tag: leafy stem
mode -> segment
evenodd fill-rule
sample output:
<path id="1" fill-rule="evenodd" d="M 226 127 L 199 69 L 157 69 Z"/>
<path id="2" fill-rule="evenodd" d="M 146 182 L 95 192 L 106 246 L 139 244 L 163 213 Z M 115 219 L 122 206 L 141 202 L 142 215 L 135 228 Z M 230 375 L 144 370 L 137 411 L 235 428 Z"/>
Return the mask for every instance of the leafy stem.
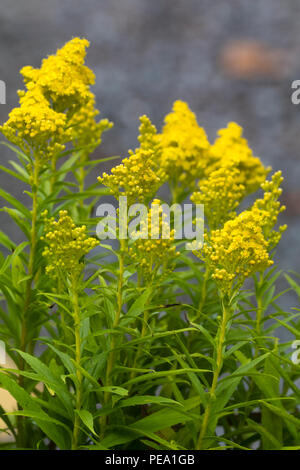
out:
<path id="1" fill-rule="evenodd" d="M 119 272 L 117 290 L 117 305 L 116 314 L 113 323 L 112 328 L 115 329 L 118 327 L 122 310 L 123 296 L 124 269 L 124 259 L 126 248 L 126 240 L 122 239 L 120 241 L 119 266 Z M 110 346 L 110 350 L 108 354 L 105 382 L 106 386 L 110 386 L 112 382 L 111 381 L 111 377 L 115 359 L 116 335 L 112 335 Z M 104 405 L 107 405 L 109 401 L 110 393 L 105 391 L 104 396 Z M 102 423 L 102 433 L 103 435 L 107 424 L 106 415 L 105 417 L 104 415 Z"/>
<path id="2" fill-rule="evenodd" d="M 228 322 L 230 318 L 230 307 L 226 302 L 224 298 L 222 298 L 222 317 L 217 338 L 216 355 L 215 367 L 214 367 L 212 384 L 209 393 L 208 403 L 205 409 L 201 428 L 196 449 L 197 450 L 201 450 L 203 443 L 207 430 L 211 413 L 212 404 L 215 397 L 215 393 L 217 386 L 219 377 L 222 369 L 223 363 L 223 353 L 226 336 L 226 331 Z"/>
<path id="3" fill-rule="evenodd" d="M 30 302 L 31 298 L 32 286 L 34 275 L 35 254 L 36 250 L 37 238 L 37 222 L 38 200 L 38 188 L 39 170 L 40 168 L 38 159 L 36 159 L 33 167 L 32 184 L 32 217 L 31 221 L 30 244 L 30 249 L 28 267 L 28 278 L 26 288 L 25 300 L 22 318 L 21 335 L 21 350 L 24 351 L 26 350 L 27 338 L 27 319 Z"/>
<path id="4" fill-rule="evenodd" d="M 257 308 L 256 323 L 256 331 L 259 337 L 261 334 L 261 327 L 263 312 L 263 306 L 261 290 L 262 286 L 264 282 L 263 274 L 259 272 L 259 280 L 258 285 L 256 291 Z"/>
<path id="5" fill-rule="evenodd" d="M 78 294 L 78 277 L 76 274 L 72 276 L 71 285 L 71 292 L 73 312 L 74 327 L 75 343 L 75 352 L 76 374 L 77 382 L 76 386 L 75 411 L 76 411 L 73 431 L 72 442 L 72 451 L 78 447 L 79 429 L 80 417 L 78 412 L 81 410 L 82 402 L 82 373 L 80 369 L 81 363 L 81 341 L 80 328 L 81 324 L 80 319 L 80 314 Z"/>
<path id="6" fill-rule="evenodd" d="M 30 248 L 28 266 L 28 278 L 26 286 L 24 305 L 22 313 L 21 323 L 20 350 L 25 352 L 28 346 L 28 342 L 27 338 L 28 332 L 28 313 L 31 305 L 32 287 L 34 276 L 35 259 L 37 239 L 37 223 L 38 201 L 38 185 L 40 168 L 38 159 L 35 159 L 32 170 L 32 178 L 31 182 L 32 194 L 31 230 L 30 233 Z M 26 423 L 23 416 L 19 416 L 17 421 L 18 433 L 18 444 L 22 447 L 26 447 L 27 440 Z M 21 357 L 19 366 L 21 371 L 24 371 L 25 367 L 25 361 Z M 24 375 L 19 375 L 19 384 L 23 389 L 24 385 Z M 30 345 L 30 351 L 32 351 L 32 345 Z"/>

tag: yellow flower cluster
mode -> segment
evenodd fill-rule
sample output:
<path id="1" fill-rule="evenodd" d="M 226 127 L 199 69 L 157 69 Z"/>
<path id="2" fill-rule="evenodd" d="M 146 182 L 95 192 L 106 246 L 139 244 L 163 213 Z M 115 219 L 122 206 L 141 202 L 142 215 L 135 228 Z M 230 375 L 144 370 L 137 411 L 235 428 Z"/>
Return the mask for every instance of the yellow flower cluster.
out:
<path id="1" fill-rule="evenodd" d="M 32 87 L 25 93 L 20 93 L 20 107 L 13 109 L 9 115 L 9 119 L 0 129 L 9 141 L 17 145 L 26 153 L 33 149 L 36 156 L 42 160 L 47 159 L 53 155 L 62 151 L 65 147 L 64 143 L 70 139 L 70 131 L 66 129 L 66 118 L 65 114 L 56 112 L 50 107 L 49 103 L 41 91 L 40 87 Z"/>
<path id="2" fill-rule="evenodd" d="M 162 149 L 160 160 L 160 164 L 166 174 L 168 179 L 175 184 L 179 184 L 185 189 L 194 189 L 196 180 L 203 175 L 204 169 L 207 167 L 209 143 L 204 129 L 198 125 L 195 114 L 191 111 L 186 103 L 178 100 L 174 102 L 173 109 L 165 118 L 165 124 L 159 138 Z"/>
<path id="3" fill-rule="evenodd" d="M 140 230 L 137 235 L 140 236 L 134 242 L 128 253 L 133 262 L 137 263 L 138 269 L 142 274 L 145 280 L 149 281 L 155 277 L 159 270 L 161 275 L 167 274 L 174 266 L 175 259 L 179 254 L 174 243 L 174 230 L 170 229 L 169 223 L 166 219 L 166 214 L 164 213 L 159 199 L 154 199 L 151 205 L 151 208 L 148 213 L 147 223 L 141 222 Z"/>
<path id="4" fill-rule="evenodd" d="M 55 54 L 43 60 L 41 68 L 37 69 L 27 66 L 21 70 L 27 90 L 19 92 L 20 100 L 20 106 L 12 110 L 7 121 L 0 130 L 11 142 L 17 145 L 26 153 L 33 152 L 34 156 L 44 162 L 52 158 L 57 158 L 58 154 L 65 149 L 66 144 L 71 142 L 75 145 L 86 147 L 87 154 L 91 151 L 101 142 L 101 133 L 112 125 L 106 120 L 96 122 L 95 118 L 98 112 L 95 108 L 95 99 L 90 90 L 90 85 L 94 83 L 94 74 L 84 63 L 86 52 L 89 43 L 86 39 L 74 38 Z"/>
<path id="5" fill-rule="evenodd" d="M 242 285 L 245 279 L 257 271 L 263 271 L 273 263 L 269 256 L 270 251 L 276 246 L 280 239 L 282 234 L 286 229 L 286 225 L 280 226 L 278 231 L 274 230 L 279 214 L 286 209 L 278 200 L 282 191 L 280 187 L 283 180 L 280 170 L 273 174 L 270 181 L 266 181 L 260 185 L 264 191 L 264 198 L 256 200 L 250 209 L 243 212 L 232 220 L 227 221 L 221 229 L 212 231 L 205 235 L 205 242 L 202 252 L 195 253 L 206 262 L 210 271 L 223 292 L 229 293 L 233 287 Z"/>
<path id="6" fill-rule="evenodd" d="M 242 286 L 246 278 L 258 271 L 264 270 L 274 263 L 269 257 L 268 249 L 268 242 L 265 240 L 261 225 L 262 221 L 262 217 L 260 213 L 256 211 L 248 210 L 243 212 L 232 220 L 227 221 L 222 229 L 212 231 L 210 235 L 206 234 L 204 246 L 201 255 L 208 266 L 213 278 L 225 294 L 230 294 L 233 288 Z"/>
<path id="7" fill-rule="evenodd" d="M 285 210 L 285 206 L 280 204 L 278 200 L 282 192 L 280 186 L 283 180 L 282 173 L 283 172 L 279 171 L 274 173 L 270 181 L 266 181 L 260 186 L 264 191 L 264 195 L 263 199 L 257 199 L 253 205 L 252 210 L 259 213 L 262 219 L 261 226 L 266 240 L 267 240 L 270 249 L 277 245 L 280 240 L 282 233 L 286 230 L 287 226 L 283 225 L 279 227 L 278 231 L 273 230 L 277 222 L 279 214 Z"/>
<path id="8" fill-rule="evenodd" d="M 74 38 L 64 45 L 55 55 L 51 55 L 44 59 L 40 69 L 36 69 L 30 66 L 23 67 L 21 73 L 27 86 L 33 83 L 40 86 L 43 92 L 53 103 L 55 109 L 64 111 L 68 108 L 75 108 L 85 103 L 90 96 L 89 86 L 95 83 L 95 77 L 93 72 L 84 64 L 86 53 L 86 48 L 90 45 L 86 39 Z"/>
<path id="9" fill-rule="evenodd" d="M 82 258 L 100 243 L 94 238 L 87 236 L 87 229 L 85 225 L 77 227 L 66 210 L 59 211 L 59 219 L 57 222 L 54 217 L 48 218 L 48 211 L 45 211 L 42 215 L 45 221 L 45 236 L 40 238 L 48 244 L 43 252 L 43 256 L 47 259 L 47 263 L 46 272 L 54 277 L 58 276 L 59 272 L 63 271 L 69 275 L 79 275 L 83 268 Z"/>
<path id="10" fill-rule="evenodd" d="M 190 200 L 196 204 L 204 204 L 205 218 L 207 224 L 210 230 L 216 229 L 223 225 L 228 220 L 234 218 L 236 214 L 235 210 L 246 194 L 245 186 L 237 182 L 239 179 L 239 170 L 233 166 L 232 168 L 220 168 L 210 173 L 208 178 L 200 180 L 199 185 L 200 190 L 193 193 Z"/>
<path id="11" fill-rule="evenodd" d="M 95 107 L 95 97 L 91 92 L 88 101 L 73 114 L 69 121 L 69 126 L 71 133 L 71 139 L 75 147 L 80 149 L 83 155 L 87 156 L 95 150 L 95 148 L 99 146 L 101 142 L 102 133 L 112 127 L 114 125 L 107 119 L 103 119 L 97 122 L 95 117 L 100 113 Z"/>
<path id="12" fill-rule="evenodd" d="M 210 173 L 213 169 L 217 169 L 221 167 L 228 167 L 235 166 L 239 169 L 239 174 L 236 182 L 244 185 L 246 190 L 246 194 L 250 194 L 258 189 L 260 185 L 265 179 L 267 174 L 270 169 L 263 166 L 259 158 L 254 156 L 252 151 L 250 148 L 246 139 L 242 137 L 243 128 L 234 122 L 230 122 L 226 128 L 218 131 L 218 136 L 213 145 L 210 146 L 209 155 L 210 153 L 210 159 L 213 163 L 207 167 L 207 173 Z"/>
<path id="13" fill-rule="evenodd" d="M 113 195 L 117 198 L 120 196 L 127 196 L 129 205 L 137 201 L 142 203 L 147 202 L 151 199 L 163 182 L 164 178 L 164 173 L 158 168 L 158 164 L 160 155 L 160 147 L 157 141 L 157 132 L 155 127 L 147 116 L 142 116 L 140 119 L 141 124 L 139 130 L 140 134 L 138 138 L 141 146 L 133 152 L 129 150 L 129 157 L 124 159 L 121 164 L 113 168 L 110 175 L 103 173 L 102 177 L 98 177 L 98 181 L 108 187 Z"/>

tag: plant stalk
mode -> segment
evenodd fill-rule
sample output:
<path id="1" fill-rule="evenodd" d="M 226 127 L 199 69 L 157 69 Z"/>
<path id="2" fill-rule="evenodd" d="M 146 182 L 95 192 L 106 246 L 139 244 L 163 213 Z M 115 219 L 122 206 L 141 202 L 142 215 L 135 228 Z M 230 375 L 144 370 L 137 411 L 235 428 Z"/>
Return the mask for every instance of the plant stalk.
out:
<path id="1" fill-rule="evenodd" d="M 30 239 L 30 247 L 28 267 L 28 275 L 29 277 L 27 281 L 26 288 L 24 306 L 22 314 L 20 344 L 20 350 L 26 352 L 28 344 L 27 337 L 27 333 L 28 327 L 27 323 L 28 319 L 28 311 L 30 306 L 32 287 L 34 276 L 35 255 L 37 240 L 37 228 L 38 194 L 39 164 L 37 158 L 34 163 L 32 178 L 32 213 Z M 17 418 L 18 438 L 18 445 L 23 448 L 27 447 L 26 423 L 24 417 L 20 416 Z M 25 360 L 21 358 L 19 366 L 21 371 L 25 371 Z M 19 377 L 19 384 L 23 389 L 24 385 L 24 378 L 21 374 Z M 17 409 L 20 409 L 19 404 Z"/>
<path id="2" fill-rule="evenodd" d="M 75 275 L 72 280 L 72 294 L 73 314 L 74 324 L 75 346 L 75 362 L 77 367 L 76 370 L 77 383 L 76 387 L 75 408 L 75 417 L 72 440 L 72 451 L 78 448 L 80 417 L 78 413 L 81 409 L 82 403 L 82 374 L 79 368 L 81 364 L 81 350 L 80 319 L 80 313 L 78 295 L 78 279 Z"/>
<path id="3" fill-rule="evenodd" d="M 117 291 L 117 308 L 116 313 L 112 327 L 112 329 L 116 329 L 118 327 L 122 310 L 122 303 L 124 268 L 124 257 L 126 246 L 126 242 L 123 238 L 120 241 L 119 268 L 119 273 Z M 111 376 L 114 364 L 115 358 L 116 337 L 113 333 L 111 340 L 110 346 L 110 350 L 108 355 L 106 371 L 105 386 L 111 386 Z M 104 435 L 105 430 L 107 423 L 107 418 L 105 415 L 101 420 L 102 436 Z M 110 392 L 104 392 L 104 405 L 108 404 L 110 396 Z"/>
<path id="4" fill-rule="evenodd" d="M 196 449 L 197 450 L 201 450 L 206 433 L 209 422 L 213 400 L 214 400 L 219 377 L 223 364 L 223 349 L 225 341 L 226 333 L 226 328 L 230 317 L 230 313 L 229 306 L 224 304 L 224 299 L 222 299 L 222 318 L 218 338 L 217 350 L 216 365 L 213 374 L 213 378 L 211 387 L 209 393 L 209 397 L 207 406 L 205 409 L 205 411 Z"/>

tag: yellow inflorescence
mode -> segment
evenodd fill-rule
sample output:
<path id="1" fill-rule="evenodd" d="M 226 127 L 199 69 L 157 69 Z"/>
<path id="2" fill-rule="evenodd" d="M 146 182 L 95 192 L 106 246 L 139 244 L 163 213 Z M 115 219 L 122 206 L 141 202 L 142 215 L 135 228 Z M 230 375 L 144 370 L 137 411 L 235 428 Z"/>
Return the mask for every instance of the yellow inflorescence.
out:
<path id="1" fill-rule="evenodd" d="M 169 223 L 166 219 L 166 215 L 163 212 L 160 200 L 156 199 L 152 202 L 151 208 L 148 213 L 147 225 L 141 221 L 140 231 L 138 234 L 140 238 L 136 239 L 129 251 L 129 255 L 132 260 L 137 263 L 139 271 L 143 274 L 144 279 L 149 280 L 155 277 L 159 269 L 161 275 L 170 271 L 174 264 L 175 259 L 179 254 L 174 243 L 174 230 L 170 229 Z M 157 217 L 153 216 L 154 210 Z"/>
<path id="2" fill-rule="evenodd" d="M 59 219 L 57 222 L 54 217 L 47 218 L 48 212 L 46 211 L 42 214 L 45 219 L 45 236 L 41 238 L 48 244 L 43 252 L 43 256 L 47 259 L 47 263 L 46 272 L 51 275 L 57 277 L 58 273 L 62 271 L 70 275 L 79 275 L 83 268 L 82 258 L 100 243 L 94 238 L 87 236 L 87 229 L 85 225 L 77 227 L 66 210 L 59 211 Z"/>
<path id="3" fill-rule="evenodd" d="M 265 179 L 267 174 L 270 169 L 263 166 L 259 158 L 254 156 L 252 151 L 250 148 L 246 139 L 242 137 L 242 128 L 237 124 L 231 121 L 226 128 L 219 130 L 218 134 L 219 136 L 211 146 L 209 152 L 211 161 L 215 162 L 211 166 L 207 167 L 207 173 L 211 173 L 212 169 L 217 169 L 220 167 L 230 167 L 233 165 L 239 169 L 239 174 L 236 182 L 245 185 L 247 195 L 257 190 L 261 184 Z"/>
<path id="4" fill-rule="evenodd" d="M 271 265 L 269 252 L 278 242 L 286 226 L 279 227 L 278 231 L 274 230 L 279 215 L 285 208 L 277 201 L 281 193 L 282 172 L 275 173 L 270 181 L 265 181 L 268 171 L 254 155 L 242 133 L 242 127 L 231 121 L 226 128 L 220 130 L 214 144 L 210 145 L 204 129 L 199 126 L 195 115 L 184 101 L 174 102 L 172 112 L 165 117 L 165 123 L 160 135 L 147 116 L 140 117 L 139 138 L 140 146 L 111 171 L 98 178 L 99 182 L 107 186 L 115 197 L 127 196 L 129 205 L 138 202 L 148 205 L 164 182 L 169 181 L 174 202 L 184 198 L 189 192 L 194 191 L 190 199 L 195 203 L 204 204 L 208 229 L 202 251 L 195 253 L 206 262 L 211 273 L 223 292 L 229 293 L 232 288 L 243 283 L 248 276 Z M 98 111 L 95 107 L 95 98 L 90 89 L 95 80 L 94 74 L 85 64 L 86 48 L 90 45 L 86 39 L 74 38 L 52 55 L 43 60 L 40 69 L 27 66 L 22 69 L 26 90 L 19 92 L 20 105 L 11 111 L 8 121 L 0 129 L 9 140 L 43 164 L 52 159 L 53 163 L 70 142 L 86 156 L 101 142 L 102 132 L 112 126 L 107 119 L 97 122 Z M 47 245 L 43 254 L 48 260 L 47 272 L 55 276 L 60 269 L 68 273 L 80 273 L 82 268 L 81 258 L 98 244 L 97 240 L 87 236 L 85 226 L 77 227 L 66 211 L 60 211 L 58 222 L 44 214 L 46 230 L 44 239 Z M 153 279 L 154 273 L 167 272 L 177 255 L 174 240 L 174 235 L 163 215 L 160 200 L 154 200 L 160 211 L 159 224 L 153 227 L 153 208 L 149 211 L 147 224 L 141 225 L 142 238 L 138 238 L 129 249 L 129 255 L 138 265 L 145 278 Z M 256 200 L 252 208 L 237 215 L 236 209 L 245 196 L 257 190 L 261 186 L 265 197 Z M 168 238 L 163 236 L 164 231 L 169 234 Z M 198 181 L 200 190 L 195 190 Z"/>
<path id="5" fill-rule="evenodd" d="M 272 175 L 271 181 L 265 181 L 261 186 L 264 191 L 264 195 L 263 199 L 257 199 L 254 204 L 252 210 L 258 212 L 262 219 L 261 225 L 265 238 L 268 242 L 269 247 L 272 248 L 277 245 L 280 240 L 282 233 L 286 230 L 287 226 L 285 225 L 280 226 L 277 231 L 273 229 L 277 223 L 279 214 L 285 210 L 285 206 L 280 204 L 278 200 L 282 192 L 280 186 L 283 180 L 281 170 Z"/>
<path id="6" fill-rule="evenodd" d="M 212 278 L 216 281 L 220 288 L 224 293 L 229 294 L 233 287 L 241 286 L 246 278 L 258 271 L 264 270 L 274 263 L 269 257 L 268 249 L 268 243 L 264 237 L 261 225 L 262 221 L 261 215 L 255 211 L 249 210 L 241 213 L 235 219 L 227 221 L 222 229 L 212 231 L 210 235 L 206 234 L 202 255 L 212 274 Z"/>
<path id="7" fill-rule="evenodd" d="M 196 204 L 204 204 L 205 216 L 206 223 L 211 230 L 216 229 L 223 225 L 228 220 L 234 218 L 236 214 L 235 210 L 246 194 L 245 186 L 237 182 L 239 179 L 239 171 L 236 167 L 228 168 L 224 167 L 214 171 L 210 174 L 208 178 L 204 179 L 199 182 L 200 191 L 194 192 L 191 197 L 191 201 Z"/>
<path id="8" fill-rule="evenodd" d="M 186 103 L 178 100 L 174 103 L 172 112 L 166 116 L 163 130 L 159 137 L 162 148 L 160 163 L 167 176 L 167 180 L 172 180 L 186 188 L 194 189 L 197 178 L 202 176 L 207 163 L 209 144 L 205 131 L 198 124 L 195 114 L 191 111 Z"/>
<path id="9" fill-rule="evenodd" d="M 164 178 L 164 173 L 158 168 L 158 164 L 160 153 L 160 147 L 157 141 L 157 132 L 155 127 L 147 116 L 142 116 L 140 119 L 141 124 L 139 129 L 140 133 L 139 137 L 140 147 L 134 151 L 129 151 L 129 157 L 124 159 L 121 164 L 113 168 L 110 175 L 103 173 L 102 177 L 98 177 L 98 181 L 108 187 L 113 195 L 117 198 L 120 196 L 127 196 L 129 205 L 137 201 L 142 203 L 147 202 L 151 199 L 163 182 Z"/>
<path id="10" fill-rule="evenodd" d="M 86 52 L 89 43 L 86 39 L 74 38 L 55 54 L 43 60 L 41 68 L 37 69 L 27 66 L 21 70 L 27 90 L 19 92 L 20 100 L 20 106 L 12 110 L 7 121 L 0 129 L 5 136 L 27 153 L 33 152 L 35 158 L 45 162 L 58 156 L 65 148 L 66 144 L 71 142 L 75 145 L 85 147 L 87 153 L 92 151 L 100 142 L 102 132 L 112 125 L 106 120 L 96 122 L 95 118 L 99 112 L 95 109 L 95 99 L 90 90 L 90 85 L 94 83 L 94 74 L 84 63 Z"/>

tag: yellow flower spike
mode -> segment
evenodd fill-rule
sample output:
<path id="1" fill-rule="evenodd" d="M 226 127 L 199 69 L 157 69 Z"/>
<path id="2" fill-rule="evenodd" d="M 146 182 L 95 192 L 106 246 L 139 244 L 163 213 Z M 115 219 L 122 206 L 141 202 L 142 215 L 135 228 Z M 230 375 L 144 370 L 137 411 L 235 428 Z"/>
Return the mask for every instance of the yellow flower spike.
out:
<path id="1" fill-rule="evenodd" d="M 51 158 L 54 153 L 64 148 L 64 143 L 70 139 L 70 132 L 66 130 L 66 116 L 51 109 L 50 104 L 44 96 L 40 87 L 36 86 L 25 94 L 20 99 L 20 107 L 13 109 L 9 115 L 9 119 L 0 129 L 9 141 L 19 146 L 24 152 L 28 152 L 32 148 L 38 153 L 41 160 L 47 160 Z"/>
<path id="2" fill-rule="evenodd" d="M 183 189 L 195 189 L 196 180 L 202 176 L 208 163 L 207 158 L 208 154 L 209 144 L 205 131 L 198 125 L 196 117 L 185 102 L 179 100 L 174 102 L 172 112 L 167 115 L 165 119 L 165 124 L 159 138 L 162 148 L 160 163 L 162 168 L 166 174 L 168 179 L 181 185 Z"/>
<path id="3" fill-rule="evenodd" d="M 231 168 L 220 168 L 210 174 L 208 178 L 204 179 L 199 182 L 200 191 L 193 192 L 190 200 L 196 204 L 204 204 L 205 218 L 210 230 L 213 230 L 220 227 L 228 220 L 234 218 L 236 214 L 235 210 L 247 193 L 244 185 L 237 182 L 239 179 L 239 171 L 234 166 Z"/>
<path id="4" fill-rule="evenodd" d="M 63 210 L 59 212 L 59 218 L 57 222 L 53 217 L 47 219 L 48 211 L 44 211 L 43 216 L 45 223 L 45 237 L 41 237 L 48 243 L 43 252 L 43 255 L 47 260 L 46 272 L 55 277 L 59 276 L 56 267 L 58 266 L 68 274 L 80 274 L 83 268 L 82 258 L 99 244 L 98 240 L 87 236 L 86 231 L 86 226 L 77 227 L 67 211 Z M 48 240 L 52 240 L 50 244 Z"/>
<path id="5" fill-rule="evenodd" d="M 147 116 L 142 116 L 140 119 L 141 124 L 139 129 L 140 133 L 138 139 L 140 143 L 140 147 L 134 151 L 129 151 L 129 157 L 124 159 L 121 164 L 111 170 L 111 174 L 103 173 L 102 177 L 98 177 L 98 181 L 108 187 L 113 195 L 117 198 L 120 196 L 127 196 L 129 205 L 137 201 L 142 203 L 147 202 L 153 197 L 159 187 L 163 184 L 164 178 L 163 172 L 158 168 L 158 164 L 160 152 L 160 147 L 157 141 L 157 132 L 155 127 Z"/>
<path id="6" fill-rule="evenodd" d="M 147 228 L 142 227 L 142 231 L 147 233 L 149 238 L 147 239 L 138 239 L 134 241 L 133 245 L 129 250 L 129 255 L 132 260 L 137 263 L 145 281 L 148 282 L 153 279 L 154 273 L 160 271 L 160 275 L 163 276 L 167 274 L 174 266 L 175 259 L 179 256 L 179 252 L 176 252 L 174 248 L 174 230 L 170 230 L 169 224 L 165 219 L 165 214 L 162 213 L 161 201 L 157 199 L 152 201 L 152 205 L 159 205 L 159 217 L 158 224 L 152 220 L 153 209 L 151 208 L 148 213 L 148 217 Z M 166 234 L 170 233 L 169 238 L 162 238 L 164 233 Z M 155 232 L 159 238 L 151 239 Z M 153 221 L 155 226 L 153 228 Z"/>
<path id="7" fill-rule="evenodd" d="M 285 206 L 280 204 L 278 200 L 282 192 L 280 186 L 283 180 L 282 173 L 283 172 L 279 171 L 272 175 L 271 179 L 264 182 L 261 186 L 264 192 L 264 197 L 261 199 L 257 199 L 253 205 L 252 210 L 258 219 L 262 220 L 260 224 L 263 230 L 264 236 L 268 243 L 270 249 L 275 247 L 279 243 L 282 233 L 286 230 L 287 226 L 285 225 L 280 226 L 277 231 L 273 229 L 277 223 L 279 214 L 285 210 Z"/>
<path id="8" fill-rule="evenodd" d="M 38 70 L 26 65 L 21 71 L 27 90 L 19 92 L 20 106 L 12 110 L 7 121 L 0 130 L 10 141 L 18 146 L 26 153 L 33 153 L 34 157 L 44 162 L 56 158 L 65 148 L 67 143 L 71 143 L 77 147 L 83 147 L 85 154 L 90 153 L 101 141 L 101 133 L 112 125 L 108 120 L 96 121 L 98 112 L 95 108 L 95 99 L 89 88 L 94 82 L 94 74 L 84 63 L 87 48 L 89 44 L 86 39 L 74 38 L 63 46 L 55 55 L 51 55 L 42 61 L 42 66 Z"/>
<path id="9" fill-rule="evenodd" d="M 29 66 L 24 67 L 20 70 L 28 89 L 38 84 L 42 88 L 45 95 L 49 96 L 53 102 L 55 108 L 56 104 L 60 108 L 74 107 L 82 104 L 87 100 L 89 93 L 89 86 L 94 84 L 95 80 L 94 73 L 84 64 L 86 53 L 86 48 L 90 45 L 86 39 L 74 38 L 65 44 L 55 55 L 51 55 L 42 61 L 42 65 L 40 69 L 35 69 Z"/>
<path id="10" fill-rule="evenodd" d="M 80 149 L 82 149 L 83 154 L 89 154 L 101 144 L 103 132 L 111 128 L 114 125 L 107 119 L 103 119 L 97 122 L 96 117 L 100 112 L 95 107 L 95 96 L 90 92 L 89 92 L 86 103 L 77 110 L 72 116 L 69 121 L 71 135 L 71 139 L 74 145 Z"/>
<path id="11" fill-rule="evenodd" d="M 268 243 L 265 239 L 261 225 L 263 219 L 251 210 L 247 210 L 238 215 L 235 219 L 227 221 L 222 229 L 212 231 L 209 238 L 207 236 L 202 251 L 194 253 L 205 261 L 220 289 L 224 293 L 229 295 L 233 289 L 241 286 L 244 282 L 246 278 L 258 271 L 264 270 L 274 263 L 269 257 L 268 248 Z"/>
<path id="12" fill-rule="evenodd" d="M 270 169 L 263 166 L 259 158 L 254 156 L 252 151 L 249 146 L 247 140 L 242 136 L 243 130 L 241 126 L 234 122 L 230 122 L 226 128 L 218 131 L 218 136 L 213 145 L 210 146 L 209 153 L 211 162 L 213 162 L 206 170 L 207 174 L 221 166 L 224 167 L 229 167 L 234 166 L 239 169 L 240 174 L 237 183 L 243 184 L 246 190 L 246 194 L 250 194 L 258 189 L 261 183 L 263 183 Z"/>

